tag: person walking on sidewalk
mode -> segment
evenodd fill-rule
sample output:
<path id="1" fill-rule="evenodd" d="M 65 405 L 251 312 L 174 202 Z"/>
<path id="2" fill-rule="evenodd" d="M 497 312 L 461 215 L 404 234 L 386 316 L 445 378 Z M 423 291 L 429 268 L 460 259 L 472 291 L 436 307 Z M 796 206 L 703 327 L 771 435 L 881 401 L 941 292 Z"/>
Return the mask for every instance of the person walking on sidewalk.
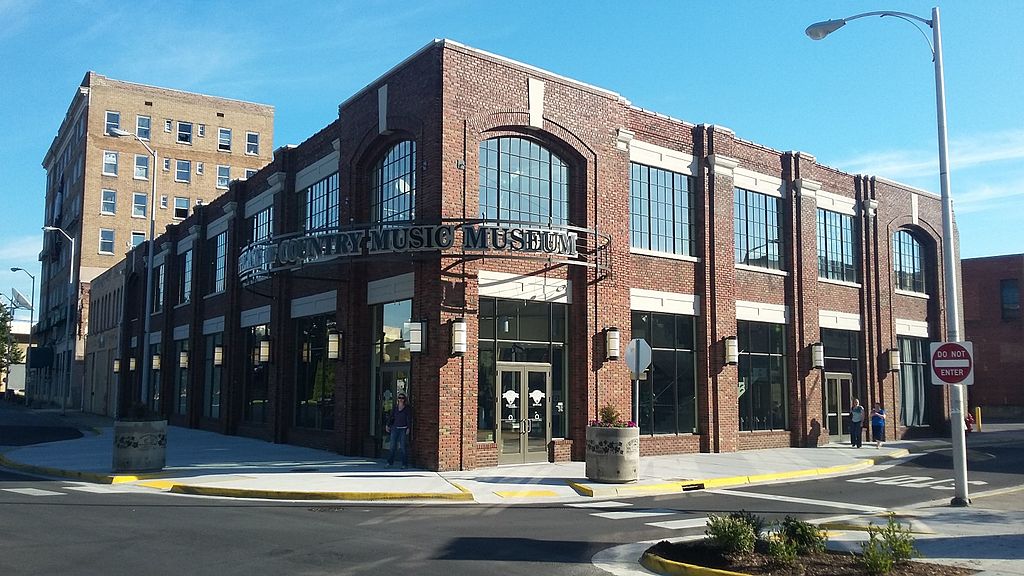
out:
<path id="1" fill-rule="evenodd" d="M 400 448 L 402 455 L 402 468 L 408 468 L 408 436 L 411 429 L 412 419 L 412 410 L 407 404 L 407 398 L 405 393 L 398 393 L 397 401 L 389 416 L 386 431 L 390 434 L 388 466 L 393 466 L 396 455 L 396 451 Z"/>
<path id="2" fill-rule="evenodd" d="M 880 403 L 875 402 L 871 414 L 871 424 L 872 438 L 876 444 L 876 449 L 880 448 L 881 444 L 885 439 L 885 430 L 886 414 Z"/>
<path id="3" fill-rule="evenodd" d="M 850 424 L 851 446 L 855 448 L 862 447 L 863 430 L 865 411 L 864 407 L 860 405 L 859 399 L 855 398 L 852 401 L 852 406 L 850 410 Z"/>

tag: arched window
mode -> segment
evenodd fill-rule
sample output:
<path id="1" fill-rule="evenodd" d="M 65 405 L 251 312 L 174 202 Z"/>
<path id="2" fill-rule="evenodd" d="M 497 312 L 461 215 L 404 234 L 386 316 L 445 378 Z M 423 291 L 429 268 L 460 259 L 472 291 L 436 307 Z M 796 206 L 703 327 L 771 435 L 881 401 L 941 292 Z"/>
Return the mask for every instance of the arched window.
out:
<path id="1" fill-rule="evenodd" d="M 921 244 L 908 230 L 898 230 L 894 236 L 894 267 L 896 278 L 896 289 L 922 293 L 926 293 L 924 261 Z"/>
<path id="2" fill-rule="evenodd" d="M 480 209 L 483 219 L 499 221 L 523 221 L 566 226 L 568 217 L 568 173 L 566 165 L 561 159 L 536 142 L 518 137 L 501 137 L 484 141 L 480 146 Z"/>
<path id="3" fill-rule="evenodd" d="M 372 205 L 371 222 L 393 222 L 414 220 L 415 214 L 416 169 L 416 146 L 414 141 L 406 140 L 396 144 L 385 153 L 375 166 L 372 178 Z"/>

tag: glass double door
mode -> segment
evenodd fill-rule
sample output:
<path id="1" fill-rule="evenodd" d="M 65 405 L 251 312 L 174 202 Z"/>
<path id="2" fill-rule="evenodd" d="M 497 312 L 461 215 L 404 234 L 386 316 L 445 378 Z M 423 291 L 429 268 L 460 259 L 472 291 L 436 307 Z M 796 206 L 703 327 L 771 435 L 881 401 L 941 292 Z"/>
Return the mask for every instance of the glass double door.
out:
<path id="1" fill-rule="evenodd" d="M 547 364 L 514 364 L 498 363 L 497 370 L 499 387 L 497 400 L 500 417 L 498 428 L 499 464 L 510 464 L 548 461 L 548 446 L 551 436 L 551 367 Z"/>
<path id="2" fill-rule="evenodd" d="M 389 417 L 394 406 L 398 393 L 404 393 L 408 397 L 407 401 L 413 409 L 410 386 L 410 366 L 408 362 L 385 363 L 380 369 L 380 383 L 377 402 L 380 408 L 377 413 L 378 416 L 376 426 L 380 444 L 379 449 L 381 453 L 386 455 L 389 450 L 390 434 L 385 431 Z"/>
<path id="3" fill-rule="evenodd" d="M 838 374 L 828 373 L 825 379 L 826 384 L 824 397 L 825 413 L 825 423 L 831 437 L 837 439 L 850 434 L 849 410 L 852 403 L 852 376 L 848 374 Z"/>

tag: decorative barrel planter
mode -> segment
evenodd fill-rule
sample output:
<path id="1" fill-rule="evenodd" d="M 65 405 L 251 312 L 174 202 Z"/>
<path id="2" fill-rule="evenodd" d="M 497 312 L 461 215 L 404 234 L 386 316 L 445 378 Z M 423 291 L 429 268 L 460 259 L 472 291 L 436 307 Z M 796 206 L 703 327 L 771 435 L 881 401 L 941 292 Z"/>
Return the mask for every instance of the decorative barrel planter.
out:
<path id="1" fill-rule="evenodd" d="M 588 426 L 586 430 L 586 475 L 589 480 L 608 483 L 625 483 L 637 481 L 640 455 L 639 427 L 627 427 L 623 428 Z"/>
<path id="2" fill-rule="evenodd" d="M 166 443 L 167 421 L 162 419 L 157 421 L 114 421 L 114 440 L 112 468 L 114 472 L 135 472 L 158 471 L 164 468 L 166 460 Z"/>

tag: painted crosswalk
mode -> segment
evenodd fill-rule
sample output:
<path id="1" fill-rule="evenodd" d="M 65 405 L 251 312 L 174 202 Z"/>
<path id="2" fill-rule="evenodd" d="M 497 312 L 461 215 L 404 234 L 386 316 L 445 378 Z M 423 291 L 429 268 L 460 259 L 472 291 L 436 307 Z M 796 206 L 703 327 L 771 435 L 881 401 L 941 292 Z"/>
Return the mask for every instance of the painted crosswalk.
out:
<path id="1" fill-rule="evenodd" d="M 69 491 L 74 492 L 98 494 L 107 494 L 124 493 L 126 488 L 117 486 L 85 483 L 69 483 L 52 490 L 28 487 L 4 488 L 0 488 L 0 492 L 6 492 L 28 496 L 40 497 L 49 496 L 64 496 L 69 495 Z"/>
<path id="2" fill-rule="evenodd" d="M 649 526 L 671 530 L 681 530 L 697 528 L 703 528 L 707 522 L 707 517 L 693 518 L 668 519 L 672 516 L 680 516 L 685 514 L 677 510 L 654 508 L 634 508 L 634 504 L 628 502 L 612 501 L 598 501 L 592 502 L 567 504 L 568 507 L 583 509 L 593 509 L 602 510 L 593 512 L 589 516 L 610 520 L 620 520 L 643 519 L 664 518 L 663 520 L 644 523 Z"/>
<path id="3" fill-rule="evenodd" d="M 4 488 L 3 491 L 25 495 L 30 496 L 57 496 L 64 495 L 66 493 L 32 488 Z"/>

